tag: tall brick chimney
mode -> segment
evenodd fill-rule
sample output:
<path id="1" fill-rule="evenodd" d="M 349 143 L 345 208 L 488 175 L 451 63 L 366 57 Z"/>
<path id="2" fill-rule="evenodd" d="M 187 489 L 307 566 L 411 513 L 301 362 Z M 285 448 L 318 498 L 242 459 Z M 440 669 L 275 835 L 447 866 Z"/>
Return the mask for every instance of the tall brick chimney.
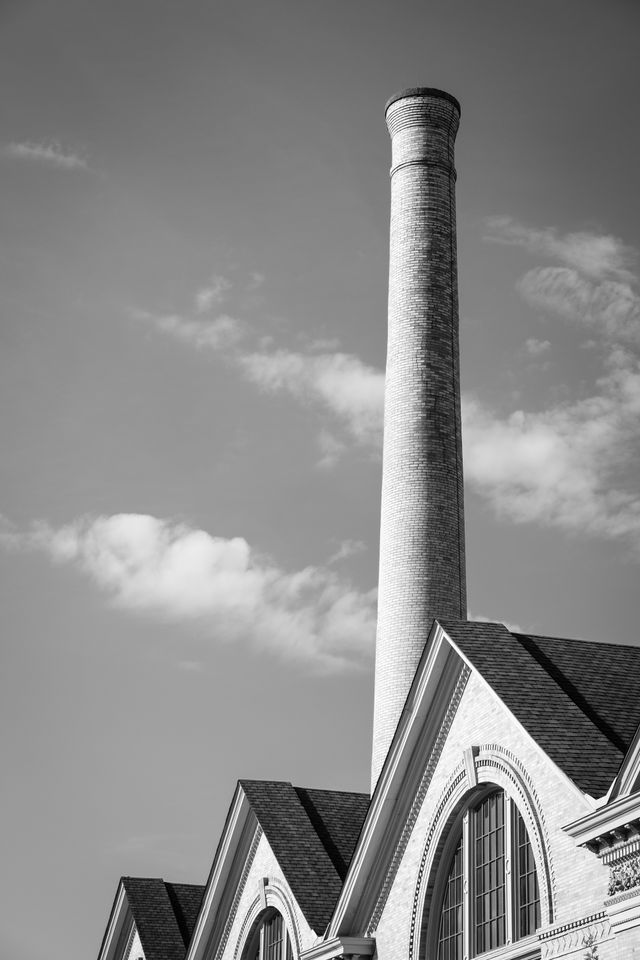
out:
<path id="1" fill-rule="evenodd" d="M 391 98 L 386 105 L 386 120 L 392 141 L 390 259 L 378 615 L 376 651 L 372 783 L 375 787 L 434 618 L 466 618 L 466 600 L 459 369 L 454 146 L 460 115 L 459 102 L 449 94 L 432 88 L 411 88 Z"/>

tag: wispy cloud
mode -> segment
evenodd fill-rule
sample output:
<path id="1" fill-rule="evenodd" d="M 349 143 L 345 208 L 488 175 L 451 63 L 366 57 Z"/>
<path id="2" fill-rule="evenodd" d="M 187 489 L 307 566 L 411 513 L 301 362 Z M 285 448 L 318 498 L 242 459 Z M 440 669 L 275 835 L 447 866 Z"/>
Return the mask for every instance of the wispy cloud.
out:
<path id="1" fill-rule="evenodd" d="M 268 352 L 252 352 L 238 356 L 237 361 L 246 378 L 267 393 L 287 393 L 306 403 L 318 405 L 333 414 L 346 428 L 354 440 L 366 446 L 378 446 L 381 440 L 384 387 L 384 373 L 365 364 L 355 356 L 339 352 L 318 354 L 297 352 L 281 349 Z"/>
<path id="2" fill-rule="evenodd" d="M 12 142 L 5 146 L 3 152 L 8 157 L 19 160 L 44 164 L 60 170 L 88 170 L 88 162 L 86 158 L 77 153 L 63 148 L 59 142 L 55 141 L 48 142 Z"/>
<path id="3" fill-rule="evenodd" d="M 544 355 L 549 352 L 551 345 L 550 341 L 546 340 L 541 341 L 535 338 L 530 338 L 525 341 L 524 348 L 526 353 L 531 356 L 536 358 Z"/>
<path id="4" fill-rule="evenodd" d="M 589 277 L 598 280 L 608 277 L 624 281 L 632 277 L 629 267 L 634 252 L 617 237 L 584 231 L 561 234 L 553 227 L 541 229 L 527 226 L 508 216 L 494 216 L 485 219 L 486 230 L 485 239 L 493 242 L 521 246 L 530 252 L 544 255 L 575 268 Z"/>
<path id="5" fill-rule="evenodd" d="M 341 542 L 338 548 L 328 560 L 327 564 L 332 564 L 340 562 L 362 553 L 366 550 L 366 546 L 363 541 L 347 539 Z"/>
<path id="6" fill-rule="evenodd" d="M 210 278 L 208 283 L 197 291 L 195 295 L 195 305 L 197 313 L 201 314 L 209 312 L 213 307 L 223 302 L 228 292 L 231 288 L 231 284 L 229 280 L 221 275 L 215 275 Z"/>
<path id="7" fill-rule="evenodd" d="M 613 349 L 609 357 L 607 373 L 597 382 L 597 390 L 590 396 L 573 403 L 561 404 L 540 412 L 517 411 L 503 418 L 476 401 L 467 397 L 464 402 L 464 446 L 466 479 L 490 502 L 497 514 L 520 523 L 535 522 L 573 532 L 611 538 L 627 538 L 640 549 L 640 502 L 635 481 L 640 410 L 640 365 L 635 357 L 619 349 Z"/>
<path id="8" fill-rule="evenodd" d="M 630 283 L 613 280 L 603 280 L 596 282 L 580 274 L 577 270 L 564 267 L 542 267 L 529 270 L 518 282 L 518 290 L 528 303 L 594 329 L 607 338 L 640 343 L 640 297 Z"/>
<path id="9" fill-rule="evenodd" d="M 605 345 L 608 362 L 590 396 L 531 412 L 520 410 L 506 416 L 495 412 L 475 397 L 463 397 L 465 480 L 502 516 L 519 523 L 536 523 L 601 537 L 628 538 L 640 548 L 640 511 L 633 482 L 640 409 L 640 365 L 628 346 L 637 343 L 640 323 L 634 277 L 629 268 L 632 251 L 614 238 L 574 232 L 563 236 L 553 229 L 539 230 L 523 227 L 510 218 L 493 218 L 491 239 L 509 242 L 578 266 L 550 266 L 528 271 L 517 285 L 523 298 L 560 316 L 587 324 Z M 350 445 L 379 451 L 382 437 L 384 373 L 341 350 L 335 340 L 308 342 L 302 350 L 275 346 L 270 337 L 259 337 L 250 326 L 212 320 L 145 316 L 161 331 L 196 346 L 215 350 L 263 393 L 286 394 L 327 417 L 318 432 L 321 466 L 332 467 Z M 533 358 L 549 357 L 551 341 L 528 338 L 523 351 Z"/>
<path id="10" fill-rule="evenodd" d="M 245 539 L 217 537 L 184 524 L 137 513 L 79 519 L 56 529 L 46 522 L 34 523 L 27 531 L 0 531 L 0 543 L 9 548 L 42 552 L 54 562 L 71 565 L 91 579 L 119 608 L 172 621 L 196 621 L 218 642 L 245 642 L 280 655 L 283 659 L 304 662 L 326 669 L 341 669 L 370 655 L 375 627 L 375 591 L 359 591 L 326 566 L 311 566 L 295 572 L 285 572 L 269 557 L 252 549 Z"/>
<path id="11" fill-rule="evenodd" d="M 238 319 L 225 315 L 221 315 L 212 320 L 194 319 L 174 314 L 156 314 L 134 308 L 130 313 L 133 318 L 149 324 L 159 331 L 172 337 L 186 345 L 200 349 L 210 349 L 218 351 L 228 350 L 242 339 L 247 333 L 246 325 Z"/>
<path id="12" fill-rule="evenodd" d="M 131 315 L 189 346 L 215 351 L 261 392 L 267 394 L 286 394 L 329 418 L 319 429 L 318 440 L 321 453 L 320 466 L 332 467 L 349 445 L 355 444 L 376 451 L 380 449 L 382 433 L 384 373 L 364 363 L 357 357 L 339 349 L 339 341 L 332 339 L 310 341 L 301 349 L 289 349 L 277 346 L 271 336 L 259 333 L 248 323 L 224 314 L 211 319 L 201 316 L 212 308 L 231 286 L 224 277 L 216 276 L 214 284 L 199 291 L 195 297 L 195 310 L 193 315 L 158 314 L 145 310 L 133 309 Z"/>
<path id="13" fill-rule="evenodd" d="M 640 298 L 637 292 L 637 278 L 631 270 L 635 252 L 614 236 L 580 232 L 561 235 L 553 228 L 540 230 L 524 226 L 509 217 L 488 220 L 489 240 L 518 245 L 530 252 L 561 262 L 531 269 L 517 282 L 517 290 L 530 305 L 555 316 L 588 327 L 606 357 L 604 373 L 595 384 L 591 395 L 533 412 L 521 410 L 502 417 L 472 397 L 464 401 L 464 442 L 466 478 L 501 515 L 517 522 L 532 522 L 602 537 L 626 539 L 640 551 L 640 502 L 636 479 L 640 432 L 640 361 L 635 350 L 640 342 Z M 530 355 L 548 354 L 549 342 L 531 339 L 524 346 Z"/>

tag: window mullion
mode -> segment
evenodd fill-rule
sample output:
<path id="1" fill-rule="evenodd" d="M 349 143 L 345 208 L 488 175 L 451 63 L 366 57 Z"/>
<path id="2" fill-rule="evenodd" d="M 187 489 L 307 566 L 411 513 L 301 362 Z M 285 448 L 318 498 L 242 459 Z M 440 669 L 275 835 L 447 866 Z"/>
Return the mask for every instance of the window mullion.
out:
<path id="1" fill-rule="evenodd" d="M 504 839 L 505 875 L 505 939 L 507 944 L 512 944 L 514 937 L 514 900 L 513 879 L 515 874 L 513 869 L 514 853 L 513 830 L 514 822 L 514 808 L 511 798 L 505 794 L 504 799 L 505 804 L 504 819 L 505 834 Z"/>
<path id="2" fill-rule="evenodd" d="M 463 950 L 464 960 L 468 960 L 472 956 L 473 918 L 473 913 L 472 909 L 473 899 L 472 852 L 472 842 L 469 810 L 464 813 L 463 824 L 463 842 L 462 846 L 463 854 Z"/>

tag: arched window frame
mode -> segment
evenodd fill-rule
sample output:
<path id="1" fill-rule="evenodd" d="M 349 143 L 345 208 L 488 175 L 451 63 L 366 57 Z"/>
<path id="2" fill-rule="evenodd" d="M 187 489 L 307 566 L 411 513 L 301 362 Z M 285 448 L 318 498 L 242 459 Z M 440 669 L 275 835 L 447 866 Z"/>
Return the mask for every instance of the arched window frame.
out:
<path id="1" fill-rule="evenodd" d="M 294 953 L 292 941 L 285 917 L 280 911 L 273 907 L 269 907 L 260 913 L 248 938 L 242 956 L 244 960 L 294 960 Z M 280 937 L 273 938 L 274 924 L 278 920 L 281 926 Z"/>
<path id="2" fill-rule="evenodd" d="M 526 831 L 527 824 L 521 810 L 511 794 L 497 783 L 483 783 L 482 788 L 467 795 L 466 802 L 450 828 L 441 850 L 431 900 L 434 908 L 431 914 L 427 935 L 427 958 L 435 960 L 439 957 L 440 926 L 445 893 L 455 852 L 462 837 L 463 873 L 462 877 L 463 907 L 462 957 L 466 960 L 498 954 L 502 951 L 511 950 L 515 944 L 521 944 L 525 948 L 535 937 L 535 930 L 523 936 L 517 936 L 515 873 L 512 868 L 512 861 L 515 849 L 514 832 L 518 814 Z M 476 920 L 473 907 L 474 889 L 472 858 L 472 838 L 471 819 L 473 813 L 489 796 L 501 794 L 504 798 L 505 910 L 505 931 L 504 944 L 480 950 L 475 949 Z M 540 888 L 538 875 L 538 909 L 540 912 Z M 531 838 L 527 830 L 527 838 L 531 845 Z"/>

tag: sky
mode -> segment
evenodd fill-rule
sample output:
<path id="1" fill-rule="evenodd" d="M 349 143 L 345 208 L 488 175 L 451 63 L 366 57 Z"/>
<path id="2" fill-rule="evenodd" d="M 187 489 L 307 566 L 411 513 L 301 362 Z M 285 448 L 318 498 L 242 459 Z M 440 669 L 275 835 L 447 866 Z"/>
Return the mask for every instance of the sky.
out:
<path id="1" fill-rule="evenodd" d="M 456 151 L 469 614 L 543 634 L 638 644 L 638 573 L 640 569 L 640 226 L 637 173 L 640 6 L 633 0 L 514 3 L 509 0 L 362 0 L 207 2 L 194 0 L 0 0 L 0 598 L 1 620 L 0 741 L 2 772 L 0 955 L 17 960 L 82 960 L 96 956 L 120 875 L 159 876 L 178 882 L 205 882 L 237 777 L 283 779 L 305 786 L 367 791 L 369 782 L 385 342 L 390 151 L 383 110 L 388 97 L 406 86 L 437 86 L 459 97 L 463 111 Z"/>

